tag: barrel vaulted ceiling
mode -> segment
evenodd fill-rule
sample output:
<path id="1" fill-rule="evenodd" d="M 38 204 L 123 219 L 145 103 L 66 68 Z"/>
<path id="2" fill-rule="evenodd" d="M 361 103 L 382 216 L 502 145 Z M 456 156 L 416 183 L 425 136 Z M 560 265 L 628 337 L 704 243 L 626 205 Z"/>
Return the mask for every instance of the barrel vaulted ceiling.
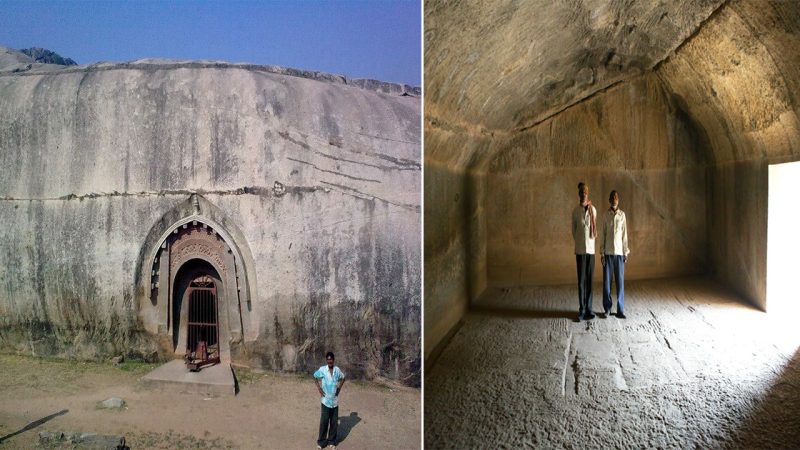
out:
<path id="1" fill-rule="evenodd" d="M 446 122 L 492 130 L 515 131 L 535 125 L 569 106 L 630 77 L 651 69 L 663 61 L 697 31 L 706 20 L 723 4 L 725 0 L 671 0 L 667 1 L 605 0 L 514 0 L 452 1 L 428 0 L 425 4 L 425 64 L 426 106 L 428 113 Z"/>

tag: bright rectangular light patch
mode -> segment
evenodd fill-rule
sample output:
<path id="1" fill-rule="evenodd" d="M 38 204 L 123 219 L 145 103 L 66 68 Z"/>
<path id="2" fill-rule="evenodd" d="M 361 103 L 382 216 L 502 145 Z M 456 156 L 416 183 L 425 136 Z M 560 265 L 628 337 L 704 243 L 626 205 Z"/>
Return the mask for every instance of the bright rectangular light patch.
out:
<path id="1" fill-rule="evenodd" d="M 800 206 L 798 200 L 800 177 L 800 162 L 769 165 L 768 229 L 767 234 L 767 312 L 771 315 L 791 315 L 792 305 L 800 306 L 800 290 L 797 285 L 800 280 L 800 230 Z"/>

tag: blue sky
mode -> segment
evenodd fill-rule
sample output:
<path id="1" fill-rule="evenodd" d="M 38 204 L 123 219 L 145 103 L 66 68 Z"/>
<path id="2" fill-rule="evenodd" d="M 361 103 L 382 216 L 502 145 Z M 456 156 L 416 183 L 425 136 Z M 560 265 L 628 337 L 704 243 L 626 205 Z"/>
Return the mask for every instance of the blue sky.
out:
<path id="1" fill-rule="evenodd" d="M 327 1 L 166 1 L 34 1 L 0 0 L 0 45 L 13 48 L 43 47 L 83 64 L 101 61 L 127 61 L 145 58 L 206 59 L 276 65 L 341 74 L 354 78 L 370 78 L 419 86 L 421 82 L 421 13 L 419 0 Z"/>

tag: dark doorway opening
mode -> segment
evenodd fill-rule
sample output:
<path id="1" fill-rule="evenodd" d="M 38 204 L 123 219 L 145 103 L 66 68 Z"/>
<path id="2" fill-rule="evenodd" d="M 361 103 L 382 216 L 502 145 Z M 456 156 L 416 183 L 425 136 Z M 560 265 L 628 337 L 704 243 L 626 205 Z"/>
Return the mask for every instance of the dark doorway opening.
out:
<path id="1" fill-rule="evenodd" d="M 218 348 L 217 291 L 214 281 L 209 275 L 199 275 L 190 282 L 186 297 L 188 301 L 187 342 L 186 350 L 190 353 L 195 351 L 201 342 L 207 346 L 209 353 Z"/>
<path id="2" fill-rule="evenodd" d="M 172 337 L 174 349 L 177 354 L 191 354 L 197 351 L 198 345 L 201 341 L 207 353 L 219 355 L 219 337 L 220 333 L 219 314 L 219 296 L 224 292 L 221 280 L 215 268 L 205 260 L 193 259 L 182 265 L 175 277 L 172 303 Z"/>

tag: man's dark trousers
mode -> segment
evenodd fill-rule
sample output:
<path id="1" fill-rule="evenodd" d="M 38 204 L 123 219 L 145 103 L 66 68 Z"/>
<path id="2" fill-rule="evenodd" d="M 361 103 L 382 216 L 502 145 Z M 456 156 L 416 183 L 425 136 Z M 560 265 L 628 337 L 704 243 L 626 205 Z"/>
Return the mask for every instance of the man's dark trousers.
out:
<path id="1" fill-rule="evenodd" d="M 318 441 L 317 440 L 319 446 L 324 448 L 328 445 L 336 445 L 338 426 L 338 406 L 334 408 L 329 408 L 323 404 L 321 404 L 321 414 Z M 327 439 L 326 436 L 326 430 L 327 432 Z"/>
<path id="2" fill-rule="evenodd" d="M 576 254 L 576 260 L 578 281 L 579 305 L 579 317 L 593 317 L 592 306 L 592 281 L 594 269 L 594 254 Z"/>

